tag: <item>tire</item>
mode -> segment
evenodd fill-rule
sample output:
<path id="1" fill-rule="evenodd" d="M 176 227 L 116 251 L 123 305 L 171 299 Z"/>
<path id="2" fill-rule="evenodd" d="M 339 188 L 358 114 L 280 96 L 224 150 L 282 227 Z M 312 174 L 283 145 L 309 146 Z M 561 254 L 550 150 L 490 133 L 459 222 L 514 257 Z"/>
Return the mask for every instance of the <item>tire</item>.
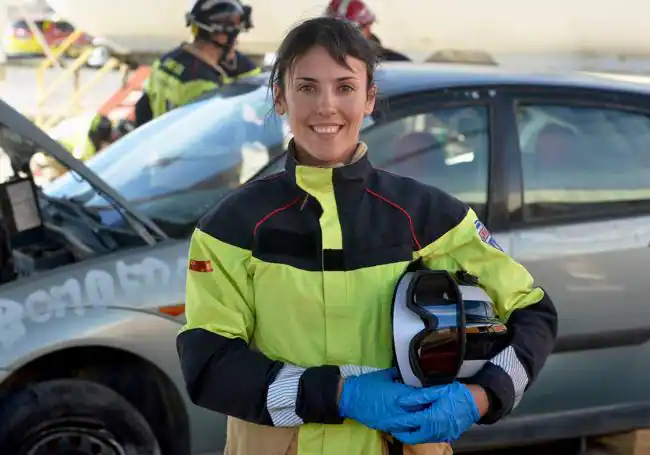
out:
<path id="1" fill-rule="evenodd" d="M 25 455 L 52 455 L 61 453 L 79 455 L 161 455 L 159 445 L 147 421 L 128 401 L 111 389 L 93 382 L 74 379 L 61 379 L 34 384 L 11 395 L 0 403 L 0 454 Z"/>

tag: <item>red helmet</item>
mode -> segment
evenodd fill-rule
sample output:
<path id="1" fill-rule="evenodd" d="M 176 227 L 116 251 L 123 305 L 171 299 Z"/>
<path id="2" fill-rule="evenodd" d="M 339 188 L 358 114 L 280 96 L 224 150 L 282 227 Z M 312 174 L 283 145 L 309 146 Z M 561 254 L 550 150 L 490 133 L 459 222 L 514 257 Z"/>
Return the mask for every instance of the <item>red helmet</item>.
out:
<path id="1" fill-rule="evenodd" d="M 325 15 L 331 17 L 336 17 L 345 19 L 361 27 L 368 25 L 375 22 L 375 16 L 365 3 L 363 0 L 331 0 L 326 10 Z"/>

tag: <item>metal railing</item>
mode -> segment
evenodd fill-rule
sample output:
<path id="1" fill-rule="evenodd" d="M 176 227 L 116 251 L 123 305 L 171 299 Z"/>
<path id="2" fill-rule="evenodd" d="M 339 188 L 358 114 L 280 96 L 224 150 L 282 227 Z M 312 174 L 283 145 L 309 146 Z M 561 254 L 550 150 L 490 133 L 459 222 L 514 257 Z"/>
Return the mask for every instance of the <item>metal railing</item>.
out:
<path id="1" fill-rule="evenodd" d="M 89 44 L 75 60 L 70 63 L 64 63 L 59 60 L 74 43 L 82 36 L 83 32 L 77 30 L 70 35 L 52 52 L 46 52 L 46 58 L 38 67 L 36 73 L 36 80 L 37 94 L 35 123 L 44 130 L 53 127 L 67 116 L 75 115 L 81 112 L 81 102 L 85 94 L 96 85 L 108 73 L 114 69 L 119 67 L 123 74 L 128 71 L 128 66 L 115 57 L 111 57 L 98 69 L 94 73 L 92 78 L 84 84 L 81 84 L 80 72 L 84 67 L 93 53 L 93 48 Z M 46 101 L 66 83 L 72 79 L 73 92 L 67 103 L 62 103 L 54 113 L 45 114 Z M 63 71 L 50 83 L 46 83 L 46 75 L 49 69 L 56 65 Z"/>

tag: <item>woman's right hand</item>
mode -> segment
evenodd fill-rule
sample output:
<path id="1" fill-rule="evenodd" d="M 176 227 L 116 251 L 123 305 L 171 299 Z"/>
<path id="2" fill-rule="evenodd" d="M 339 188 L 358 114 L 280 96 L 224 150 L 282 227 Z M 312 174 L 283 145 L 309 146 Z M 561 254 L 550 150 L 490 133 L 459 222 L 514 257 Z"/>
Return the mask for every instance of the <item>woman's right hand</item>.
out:
<path id="1" fill-rule="evenodd" d="M 398 377 L 397 369 L 392 368 L 346 378 L 340 383 L 339 408 L 339 414 L 343 417 L 355 420 L 371 428 L 389 433 L 413 431 L 417 429 L 406 423 L 395 423 L 408 419 L 394 419 L 398 417 L 410 413 L 399 405 L 399 399 L 412 394 L 414 388 L 395 381 Z"/>

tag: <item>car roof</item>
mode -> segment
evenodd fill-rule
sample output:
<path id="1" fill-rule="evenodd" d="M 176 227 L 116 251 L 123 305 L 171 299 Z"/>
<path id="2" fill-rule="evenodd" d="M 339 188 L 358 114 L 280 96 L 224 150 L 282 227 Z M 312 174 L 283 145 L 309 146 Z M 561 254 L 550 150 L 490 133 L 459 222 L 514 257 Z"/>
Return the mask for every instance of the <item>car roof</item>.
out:
<path id="1" fill-rule="evenodd" d="M 621 91 L 650 95 L 650 77 L 620 75 L 616 74 L 569 71 L 559 72 L 533 72 L 497 66 L 485 65 L 397 62 L 384 62 L 377 68 L 376 77 L 380 95 L 387 98 L 417 92 L 435 89 L 486 86 L 540 86 Z M 252 79 L 242 79 L 242 84 L 245 80 L 254 85 L 268 83 L 269 72 L 265 72 Z"/>
<path id="2" fill-rule="evenodd" d="M 388 62 L 379 66 L 376 77 L 380 92 L 389 97 L 421 91 L 442 88 L 488 86 L 541 86 L 621 91 L 650 94 L 650 78 L 599 73 L 577 72 L 533 72 L 497 66 L 430 63 Z"/>

